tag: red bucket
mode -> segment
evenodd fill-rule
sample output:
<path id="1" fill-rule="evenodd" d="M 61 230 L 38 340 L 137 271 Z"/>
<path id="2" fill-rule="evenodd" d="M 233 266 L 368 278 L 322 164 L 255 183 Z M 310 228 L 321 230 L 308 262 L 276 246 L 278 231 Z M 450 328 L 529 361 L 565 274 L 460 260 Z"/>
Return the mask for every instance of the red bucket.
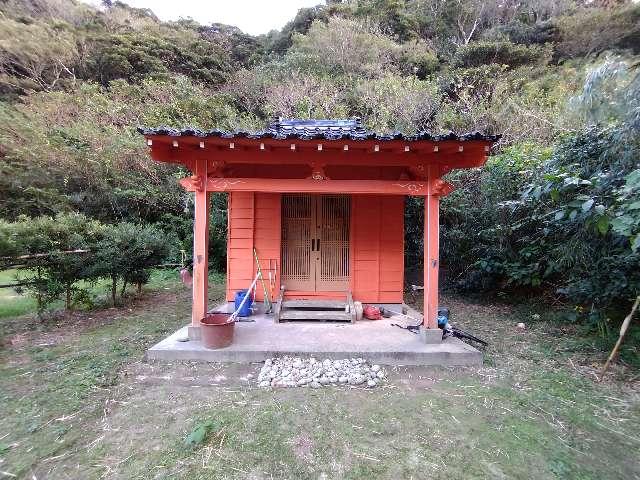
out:
<path id="1" fill-rule="evenodd" d="M 200 320 L 201 330 L 201 338 L 205 347 L 211 349 L 217 349 L 229 346 L 233 340 L 235 320 L 230 320 L 231 314 L 227 313 L 213 312 L 207 314 L 205 318 Z"/>

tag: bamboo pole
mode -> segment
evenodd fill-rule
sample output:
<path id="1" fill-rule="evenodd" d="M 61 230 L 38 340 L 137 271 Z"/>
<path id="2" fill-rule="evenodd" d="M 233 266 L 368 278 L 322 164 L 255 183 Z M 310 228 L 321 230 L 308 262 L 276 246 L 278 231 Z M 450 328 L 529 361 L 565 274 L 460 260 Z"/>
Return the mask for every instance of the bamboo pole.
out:
<path id="1" fill-rule="evenodd" d="M 0 260 L 21 260 L 39 258 L 46 257 L 58 254 L 72 254 L 89 253 L 91 250 L 79 249 L 75 249 L 77 250 L 59 251 L 45 253 L 31 254 L 23 255 L 12 257 L 11 256 L 7 257 L 0 257 Z"/>
<path id="2" fill-rule="evenodd" d="M 616 355 L 623 341 L 630 323 L 637 309 L 640 304 L 640 295 L 638 295 L 628 316 L 624 320 L 621 327 L 619 337 L 612 351 L 603 367 L 601 373 L 600 380 L 601 382 L 611 362 Z"/>

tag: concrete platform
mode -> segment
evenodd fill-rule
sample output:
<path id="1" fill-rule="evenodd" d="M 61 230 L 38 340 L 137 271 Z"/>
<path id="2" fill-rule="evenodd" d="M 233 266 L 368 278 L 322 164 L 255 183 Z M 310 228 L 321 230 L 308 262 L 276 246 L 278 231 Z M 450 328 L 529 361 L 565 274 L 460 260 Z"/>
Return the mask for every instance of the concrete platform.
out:
<path id="1" fill-rule="evenodd" d="M 170 361 L 180 360 L 210 362 L 235 362 L 239 363 L 260 362 L 270 357 L 287 355 L 308 356 L 338 359 L 350 357 L 362 357 L 372 362 L 387 365 L 428 365 L 473 366 L 482 364 L 483 356 L 481 352 L 456 338 L 449 338 L 437 344 L 425 344 L 420 335 L 390 325 L 394 323 L 404 324 L 413 322 L 399 316 L 375 321 L 363 320 L 353 324 L 334 323 L 293 322 L 276 324 L 270 315 L 257 314 L 250 317 L 255 322 L 238 322 L 235 326 L 234 342 L 230 347 L 214 350 L 205 348 L 199 340 L 179 341 L 188 338 L 188 326 L 184 327 L 152 347 L 147 353 L 147 359 Z"/>

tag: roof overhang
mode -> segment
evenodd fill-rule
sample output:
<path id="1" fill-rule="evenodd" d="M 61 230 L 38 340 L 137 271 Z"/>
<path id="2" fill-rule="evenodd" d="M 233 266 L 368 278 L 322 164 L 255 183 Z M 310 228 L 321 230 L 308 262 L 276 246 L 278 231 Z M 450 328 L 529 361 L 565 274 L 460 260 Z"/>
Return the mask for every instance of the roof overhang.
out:
<path id="1" fill-rule="evenodd" d="M 193 162 L 199 159 L 209 159 L 229 163 L 281 164 L 320 161 L 326 164 L 347 164 L 385 166 L 410 166 L 418 164 L 437 164 L 446 166 L 450 169 L 479 167 L 485 163 L 494 140 L 478 137 L 464 137 L 436 139 L 391 139 L 304 139 L 299 138 L 283 139 L 265 137 L 255 138 L 240 136 L 223 137 L 218 136 L 170 135 L 147 133 L 145 137 L 153 159 L 162 162 L 182 164 L 191 169 Z"/>

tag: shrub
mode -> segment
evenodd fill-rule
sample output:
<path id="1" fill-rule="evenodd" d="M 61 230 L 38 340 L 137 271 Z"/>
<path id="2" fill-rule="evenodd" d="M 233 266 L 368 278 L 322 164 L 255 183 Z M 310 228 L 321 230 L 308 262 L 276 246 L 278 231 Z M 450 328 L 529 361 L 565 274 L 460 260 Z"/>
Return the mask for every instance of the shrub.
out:
<path id="1" fill-rule="evenodd" d="M 523 65 L 537 63 L 547 63 L 551 53 L 549 48 L 537 45 L 530 46 L 515 44 L 505 41 L 492 42 L 488 41 L 472 42 L 460 47 L 455 54 L 453 61 L 454 65 L 464 67 L 477 67 L 483 65 L 495 63 L 508 66 L 512 68 Z"/>
<path id="2" fill-rule="evenodd" d="M 127 284 L 137 284 L 139 289 L 149 278 L 149 269 L 165 260 L 177 242 L 174 237 L 153 226 L 143 226 L 125 222 L 113 225 L 105 225 L 79 214 L 59 214 L 55 217 L 20 218 L 15 222 L 0 222 L 0 256 L 5 257 L 5 264 L 15 263 L 10 257 L 27 256 L 19 261 L 25 264 L 28 275 L 22 277 L 27 283 L 27 289 L 33 293 L 37 300 L 40 313 L 51 303 L 64 295 L 66 308 L 71 309 L 74 297 L 86 300 L 87 292 L 77 287 L 79 280 L 95 281 L 99 278 L 110 278 L 112 300 L 115 305 L 118 282 L 122 282 L 121 297 Z"/>
<path id="3" fill-rule="evenodd" d="M 640 149 L 637 140 L 625 141 L 618 128 L 590 128 L 564 140 L 522 196 L 532 211 L 531 219 L 535 224 L 532 237 L 541 248 L 543 254 L 536 259 L 539 264 L 538 275 L 558 285 L 558 292 L 575 302 L 588 306 L 593 316 L 596 312 L 601 320 L 607 311 L 625 307 L 640 289 L 640 256 L 637 251 L 636 243 L 640 222 L 640 188 L 636 162 Z"/>
<path id="4" fill-rule="evenodd" d="M 615 9 L 601 9 L 597 8 L 581 9 L 572 15 L 558 18 L 555 22 L 559 29 L 559 37 L 555 49 L 555 57 L 562 59 L 591 55 L 596 55 L 607 50 L 620 50 L 629 49 L 636 54 L 640 51 L 640 5 L 637 4 Z"/>
<path id="5" fill-rule="evenodd" d="M 353 107 L 357 115 L 365 119 L 366 126 L 374 131 L 402 131 L 409 134 L 419 131 L 432 129 L 437 112 L 442 100 L 442 95 L 438 90 L 438 86 L 433 82 L 420 80 L 415 77 L 404 77 L 396 75 L 388 75 L 384 77 L 359 82 L 353 95 Z"/>
<path id="6" fill-rule="evenodd" d="M 115 307 L 117 300 L 117 292 L 118 282 L 122 280 L 122 290 L 123 294 L 128 283 L 137 283 L 139 290 L 142 284 L 148 281 L 148 272 L 150 268 L 162 262 L 168 255 L 171 250 L 172 239 L 156 227 L 139 225 L 125 222 L 106 227 L 102 238 L 95 246 L 95 253 L 93 260 L 92 272 L 94 276 L 111 279 L 111 297 Z"/>
<path id="7" fill-rule="evenodd" d="M 408 42 L 402 45 L 398 57 L 397 62 L 403 74 L 408 75 L 415 75 L 420 79 L 424 79 L 429 75 L 435 72 L 439 69 L 440 63 L 435 51 L 429 47 L 427 43 L 421 40 L 417 40 Z"/>
<path id="8" fill-rule="evenodd" d="M 514 21 L 497 27 L 485 33 L 484 38 L 487 40 L 500 40 L 505 38 L 515 44 L 522 44 L 526 45 L 537 44 L 544 44 L 552 41 L 558 37 L 558 27 L 551 21 L 537 22 L 532 24 L 524 23 L 518 20 Z"/>
<path id="9" fill-rule="evenodd" d="M 401 48 L 389 37 L 384 35 L 377 29 L 362 23 L 333 16 L 326 24 L 320 21 L 315 21 L 311 26 L 306 35 L 298 34 L 293 35 L 293 45 L 286 56 L 292 67 L 318 74 L 363 76 L 367 78 L 375 77 L 393 69 L 395 59 Z"/>
<path id="10" fill-rule="evenodd" d="M 21 217 L 14 223 L 4 223 L 0 228 L 0 245 L 4 246 L 2 256 L 28 256 L 23 260 L 29 274 L 25 280 L 29 283 L 27 289 L 33 292 L 38 302 L 38 309 L 41 313 L 49 303 L 64 295 L 66 308 L 70 310 L 74 294 L 82 297 L 83 293 L 76 285 L 78 281 L 91 278 L 89 251 L 102 234 L 102 225 L 79 214 L 59 214 L 54 217 L 41 217 L 35 218 Z"/>
<path id="11" fill-rule="evenodd" d="M 580 306 L 580 311 L 604 330 L 607 317 L 625 309 L 640 289 L 640 259 L 638 240 L 640 232 L 640 175 L 636 163 L 640 148 L 636 139 L 623 135 L 622 127 L 593 127 L 568 136 L 555 146 L 552 153 L 539 147 L 514 146 L 490 160 L 483 171 L 456 172 L 452 179 L 461 183 L 461 189 L 442 200 L 442 256 L 453 280 L 462 288 L 515 290 L 519 288 L 552 290 L 567 301 Z"/>

